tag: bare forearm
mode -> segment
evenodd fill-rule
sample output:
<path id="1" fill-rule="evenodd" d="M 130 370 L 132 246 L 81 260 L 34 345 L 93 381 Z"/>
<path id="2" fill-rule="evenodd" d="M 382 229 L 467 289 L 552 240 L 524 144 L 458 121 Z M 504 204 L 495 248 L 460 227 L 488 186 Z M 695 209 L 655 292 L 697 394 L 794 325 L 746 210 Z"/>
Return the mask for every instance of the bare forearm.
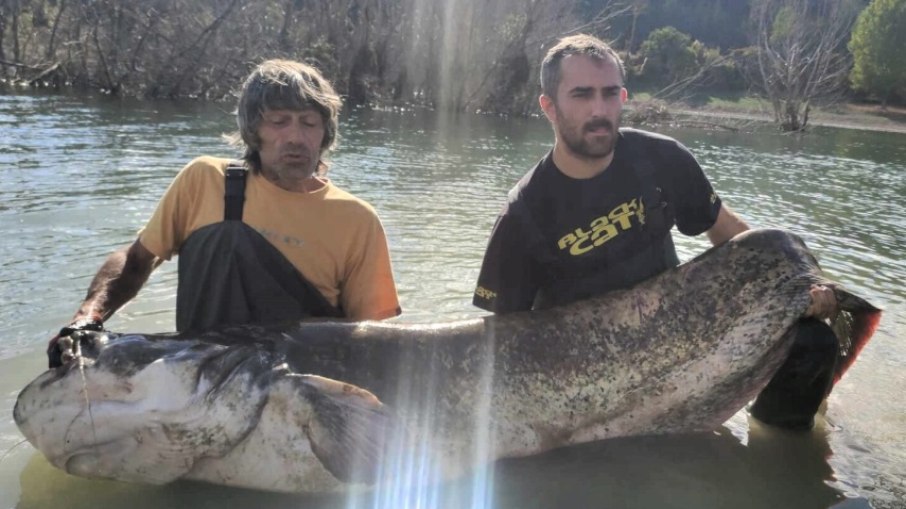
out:
<path id="1" fill-rule="evenodd" d="M 747 223 L 734 212 L 726 206 L 722 206 L 717 219 L 712 227 L 707 232 L 708 237 L 713 245 L 718 245 L 724 243 L 738 234 L 749 229 Z"/>
<path id="2" fill-rule="evenodd" d="M 135 297 L 148 278 L 150 274 L 160 261 L 136 241 L 133 245 L 127 246 L 116 251 L 109 256 L 91 282 L 85 299 L 74 317 L 72 321 L 87 320 L 105 321 L 130 300 Z"/>

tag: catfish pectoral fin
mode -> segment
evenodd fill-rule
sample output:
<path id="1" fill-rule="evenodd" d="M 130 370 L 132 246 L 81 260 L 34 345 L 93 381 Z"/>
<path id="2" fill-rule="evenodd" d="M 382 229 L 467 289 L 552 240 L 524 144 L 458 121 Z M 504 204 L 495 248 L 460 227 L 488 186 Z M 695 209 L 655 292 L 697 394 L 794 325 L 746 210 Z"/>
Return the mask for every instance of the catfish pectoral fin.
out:
<path id="1" fill-rule="evenodd" d="M 338 479 L 344 482 L 373 483 L 377 480 L 385 446 L 388 439 L 392 419 L 387 409 L 372 393 L 353 385 L 314 375 L 301 375 L 301 379 L 306 397 L 312 405 L 313 417 L 307 430 L 312 450 L 328 471 Z"/>

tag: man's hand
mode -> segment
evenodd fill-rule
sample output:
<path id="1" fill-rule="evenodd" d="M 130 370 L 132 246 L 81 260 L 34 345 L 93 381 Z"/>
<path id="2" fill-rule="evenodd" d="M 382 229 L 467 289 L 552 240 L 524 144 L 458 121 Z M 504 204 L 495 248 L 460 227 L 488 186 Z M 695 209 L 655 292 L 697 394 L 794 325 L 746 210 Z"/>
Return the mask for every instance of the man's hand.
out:
<path id="1" fill-rule="evenodd" d="M 72 343 L 69 336 L 77 330 L 103 331 L 103 319 L 109 319 L 113 313 L 136 295 L 151 273 L 162 261 L 145 248 L 138 239 L 131 244 L 123 247 L 110 254 L 91 282 L 85 299 L 74 316 L 73 321 L 49 341 L 47 351 L 50 368 L 58 367 L 72 359 Z"/>
<path id="2" fill-rule="evenodd" d="M 804 316 L 811 317 L 822 320 L 835 318 L 838 308 L 836 298 L 833 288 L 823 285 L 815 284 L 810 289 L 810 294 L 812 301 Z"/>
<path id="3" fill-rule="evenodd" d="M 60 366 L 72 359 L 72 340 L 69 335 L 78 330 L 103 331 L 103 323 L 98 319 L 81 318 L 76 320 L 69 325 L 61 329 L 59 333 L 50 340 L 48 344 L 47 351 L 49 368 L 55 368 Z"/>

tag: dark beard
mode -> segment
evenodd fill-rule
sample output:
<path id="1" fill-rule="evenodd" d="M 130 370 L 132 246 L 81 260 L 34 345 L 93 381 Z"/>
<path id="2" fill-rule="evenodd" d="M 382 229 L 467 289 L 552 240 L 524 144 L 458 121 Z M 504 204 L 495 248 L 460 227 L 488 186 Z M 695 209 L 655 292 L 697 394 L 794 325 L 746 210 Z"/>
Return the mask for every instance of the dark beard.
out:
<path id="1" fill-rule="evenodd" d="M 561 138 L 569 150 L 578 157 L 586 159 L 599 159 L 607 156 L 614 151 L 617 138 L 618 127 L 613 125 L 609 120 L 601 119 L 582 126 L 581 133 L 584 134 L 590 130 L 599 127 L 605 127 L 608 131 L 610 136 L 605 140 L 598 142 L 591 142 L 581 135 L 577 136 L 571 134 L 561 133 Z"/>

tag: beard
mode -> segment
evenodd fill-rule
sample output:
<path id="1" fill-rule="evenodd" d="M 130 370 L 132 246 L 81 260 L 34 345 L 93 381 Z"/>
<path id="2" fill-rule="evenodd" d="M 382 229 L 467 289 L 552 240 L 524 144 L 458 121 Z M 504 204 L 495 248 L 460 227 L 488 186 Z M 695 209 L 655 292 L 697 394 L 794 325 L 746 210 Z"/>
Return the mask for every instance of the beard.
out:
<path id="1" fill-rule="evenodd" d="M 318 160 L 311 160 L 303 162 L 294 161 L 292 162 L 279 162 L 273 166 L 274 171 L 285 178 L 299 180 L 310 178 L 317 174 L 318 164 Z"/>
<path id="2" fill-rule="evenodd" d="M 561 122 L 557 129 L 560 138 L 571 153 L 582 159 L 600 159 L 607 156 L 613 152 L 617 141 L 617 134 L 620 122 L 618 117 L 615 123 L 605 118 L 600 118 L 579 126 Z M 599 131 L 592 136 L 587 136 L 591 131 L 604 128 L 604 132 Z"/>
<path id="3" fill-rule="evenodd" d="M 272 172 L 278 175 L 283 179 L 292 180 L 301 180 L 309 178 L 317 174 L 319 163 L 319 155 L 313 154 L 303 146 L 289 146 L 281 150 L 279 156 L 271 163 L 270 168 Z"/>

